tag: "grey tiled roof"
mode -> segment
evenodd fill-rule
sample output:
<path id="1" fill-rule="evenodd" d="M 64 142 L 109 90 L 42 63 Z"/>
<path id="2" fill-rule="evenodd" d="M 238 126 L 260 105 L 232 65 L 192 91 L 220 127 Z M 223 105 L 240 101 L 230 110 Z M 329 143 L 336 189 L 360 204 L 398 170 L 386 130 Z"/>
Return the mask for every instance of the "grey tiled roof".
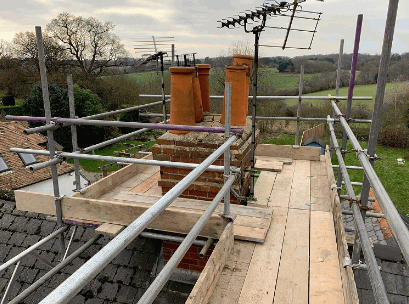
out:
<path id="1" fill-rule="evenodd" d="M 383 281 L 389 297 L 390 303 L 401 304 L 409 304 L 409 272 L 406 264 L 384 261 L 377 259 L 380 268 Z M 372 290 L 368 275 L 366 270 L 357 270 L 354 272 L 360 303 L 376 303 Z"/>
<path id="2" fill-rule="evenodd" d="M 378 265 L 379 265 L 383 281 L 391 304 L 409 304 L 409 266 L 405 263 L 401 263 L 393 262 L 377 259 Z M 368 275 L 367 270 L 355 270 L 354 272 L 357 289 L 360 303 L 365 304 L 369 304 L 376 303 Z M 377 243 L 383 245 L 396 245 L 396 241 L 392 237 L 387 240 L 384 239 L 379 221 L 375 218 L 369 218 L 367 217 L 365 222 L 369 237 L 372 239 L 373 243 Z M 352 215 L 343 215 L 344 227 L 349 228 L 354 228 L 354 223 Z M 342 210 L 350 210 L 348 201 L 345 201 L 341 203 L 342 205 Z"/>
<path id="3" fill-rule="evenodd" d="M 387 243 L 383 235 L 381 227 L 377 219 L 377 218 L 370 217 L 366 217 L 365 222 L 365 223 L 369 237 L 371 238 L 373 243 L 379 243 L 377 244 L 387 245 Z M 342 216 L 345 228 L 354 229 L 355 229 L 355 225 L 354 223 L 353 216 L 351 215 L 347 215 L 343 214 Z M 347 201 L 343 201 L 342 203 L 341 201 L 342 210 L 345 211 L 351 211 L 351 208 L 349 206 L 349 202 Z M 369 206 L 372 207 L 372 206 L 369 202 Z"/>
<path id="4" fill-rule="evenodd" d="M 135 303 L 146 290 L 152 280 L 151 274 L 160 252 L 161 242 L 157 240 L 138 238 L 123 251 L 94 279 L 88 284 L 82 290 L 70 303 L 95 304 Z M 44 215 L 16 210 L 14 203 L 0 200 L 0 264 L 10 259 L 45 236 L 49 235 L 56 227 L 56 223 Z M 56 275 L 49 280 L 24 300 L 24 303 L 38 303 L 48 294 L 112 239 L 105 235 Z M 30 255 L 22 260 L 22 266 L 17 279 L 11 290 L 10 299 L 28 287 L 50 269 Z M 173 282 L 168 282 L 162 290 L 154 303 L 159 304 L 185 303 L 192 286 Z M 36 253 L 53 263 L 56 263 L 59 247 L 58 240 L 54 239 L 42 246 Z M 70 252 L 74 251 L 91 238 L 94 234 L 94 228 L 79 226 L 75 235 L 73 244 Z M 0 297 L 2 297 L 14 267 L 0 273 Z M 66 233 L 67 242 L 69 237 Z"/>

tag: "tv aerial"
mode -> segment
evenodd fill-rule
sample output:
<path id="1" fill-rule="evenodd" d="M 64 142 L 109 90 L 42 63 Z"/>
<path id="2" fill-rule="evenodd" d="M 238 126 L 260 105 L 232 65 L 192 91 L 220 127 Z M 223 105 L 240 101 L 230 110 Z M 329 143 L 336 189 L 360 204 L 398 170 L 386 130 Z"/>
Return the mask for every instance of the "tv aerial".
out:
<path id="1" fill-rule="evenodd" d="M 171 65 L 175 64 L 174 63 L 174 56 L 175 52 L 174 41 L 174 37 L 158 37 L 152 36 L 152 40 L 144 38 L 135 38 L 134 44 L 134 48 L 136 51 L 136 53 L 142 53 L 142 59 L 139 61 L 138 66 L 146 63 L 150 61 L 156 61 L 156 70 L 159 74 L 159 66 L 160 64 L 161 86 L 164 123 L 166 123 L 167 119 L 164 76 L 164 57 L 169 57 L 167 53 L 171 53 Z"/>
<path id="2" fill-rule="evenodd" d="M 251 10 L 247 10 L 238 14 L 220 21 L 220 28 L 233 29 L 237 27 L 242 27 L 246 33 L 250 33 L 254 34 L 255 40 L 255 47 L 253 63 L 253 92 L 252 131 L 251 154 L 251 168 L 250 197 L 254 197 L 255 158 L 255 141 L 257 88 L 257 83 L 259 47 L 281 47 L 283 50 L 287 48 L 302 49 L 310 50 L 316 33 L 318 24 L 321 19 L 322 12 L 307 11 L 303 10 L 301 4 L 307 0 L 294 0 L 290 2 L 284 1 L 279 2 L 274 0 L 272 1 L 265 1 L 262 6 L 256 8 Z M 259 45 L 260 34 L 267 29 L 272 29 L 285 31 L 285 36 L 282 45 Z M 307 33 L 311 34 L 311 38 L 308 47 L 291 47 L 287 46 L 288 39 L 291 31 Z M 281 18 L 282 17 L 289 18 L 289 22 L 287 26 L 266 26 L 267 21 L 271 19 Z M 293 22 L 298 19 L 312 21 L 315 25 L 311 28 L 293 28 Z"/>

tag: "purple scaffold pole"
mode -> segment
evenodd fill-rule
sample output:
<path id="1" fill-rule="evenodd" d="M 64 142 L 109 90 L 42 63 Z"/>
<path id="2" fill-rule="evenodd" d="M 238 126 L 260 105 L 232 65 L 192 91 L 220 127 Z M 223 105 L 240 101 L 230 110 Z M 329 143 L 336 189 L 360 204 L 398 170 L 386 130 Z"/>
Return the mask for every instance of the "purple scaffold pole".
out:
<path id="1" fill-rule="evenodd" d="M 126 127 L 143 128 L 154 129 L 177 130 L 197 132 L 221 133 L 225 133 L 225 128 L 221 127 L 211 127 L 199 126 L 179 125 L 163 124 L 151 123 L 127 122 L 115 121 L 93 120 L 60 118 L 52 118 L 51 120 L 56 123 L 66 124 L 85 125 L 105 126 Z M 7 115 L 5 118 L 9 120 L 17 121 L 40 122 L 38 123 L 45 122 L 45 117 L 17 116 Z M 241 134 L 245 131 L 240 128 L 232 128 L 230 133 Z"/>

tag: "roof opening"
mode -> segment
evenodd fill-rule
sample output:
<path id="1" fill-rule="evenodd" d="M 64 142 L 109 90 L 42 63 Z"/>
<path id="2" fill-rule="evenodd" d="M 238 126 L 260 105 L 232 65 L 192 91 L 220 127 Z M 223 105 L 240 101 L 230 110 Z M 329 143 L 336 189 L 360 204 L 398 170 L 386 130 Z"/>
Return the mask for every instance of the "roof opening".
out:
<path id="1" fill-rule="evenodd" d="M 4 159 L 2 155 L 0 153 L 0 173 L 10 170 L 9 166 L 7 164 Z"/>
<path id="2" fill-rule="evenodd" d="M 23 162 L 25 166 L 27 166 L 35 163 L 38 162 L 35 156 L 35 155 L 27 153 L 18 153 L 19 156 Z"/>

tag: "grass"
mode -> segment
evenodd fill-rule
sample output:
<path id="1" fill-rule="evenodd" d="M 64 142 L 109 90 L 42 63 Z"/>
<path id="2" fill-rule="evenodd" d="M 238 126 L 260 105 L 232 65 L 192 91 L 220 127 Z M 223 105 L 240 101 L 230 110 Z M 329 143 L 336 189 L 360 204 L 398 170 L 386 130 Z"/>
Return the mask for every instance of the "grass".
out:
<path id="1" fill-rule="evenodd" d="M 398 209 L 405 214 L 409 214 L 409 192 L 407 189 L 407 181 L 409 177 L 409 162 L 402 165 L 397 165 L 397 158 L 402 158 L 409 152 L 405 149 L 402 149 L 378 146 L 375 153 L 382 159 L 377 161 L 376 160 L 374 167 L 376 172 L 387 192 L 397 208 Z M 272 138 L 264 139 L 262 143 L 286 145 L 294 145 L 294 135 L 282 134 L 277 138 Z M 351 181 L 362 182 L 363 178 L 363 171 L 359 170 L 348 170 Z M 360 166 L 360 164 L 354 152 L 346 154 L 345 162 L 347 165 Z M 338 163 L 335 152 L 332 157 L 332 164 L 337 165 Z M 359 142 L 364 150 L 367 146 L 367 142 Z M 347 145 L 347 150 L 352 152 L 352 146 L 349 142 Z M 354 187 L 357 195 L 360 191 L 360 187 Z M 336 169 L 333 173 L 337 174 Z M 340 139 L 338 144 L 341 144 Z"/>
<path id="2" fill-rule="evenodd" d="M 105 161 L 100 161 L 80 159 L 79 162 L 82 167 L 85 171 L 92 172 L 103 172 L 98 168 L 109 163 Z M 117 144 L 104 149 L 99 150 L 95 151 L 95 155 L 114 156 L 114 151 L 121 151 L 130 147 L 121 144 Z M 142 142 L 133 140 L 129 140 L 124 143 L 136 145 L 144 145 L 148 149 L 152 147 L 157 141 Z M 107 168 L 107 172 L 118 170 L 117 165 L 116 164 Z M 127 153 L 135 153 L 139 150 L 136 148 L 134 149 L 130 149 Z M 73 164 L 73 159 L 70 159 L 66 161 Z M 91 152 L 87 154 L 92 154 Z"/>
<path id="3" fill-rule="evenodd" d="M 354 87 L 354 96 L 370 96 L 375 98 L 377 84 L 372 84 L 370 85 L 358 85 Z M 306 94 L 303 96 L 328 96 L 330 93 L 333 97 L 335 94 L 335 89 Z M 373 104 L 373 100 L 368 101 L 358 101 L 353 104 L 363 104 L 367 106 L 371 111 Z M 399 87 L 403 85 L 402 83 L 387 83 L 386 90 Z M 319 106 L 323 104 L 322 101 L 306 100 L 302 102 L 310 104 L 315 106 Z M 339 89 L 339 96 L 347 96 L 349 87 L 344 87 Z M 298 103 L 298 99 L 289 99 L 284 101 L 289 105 L 294 105 Z M 346 101 L 341 101 L 340 104 L 346 104 Z"/>
<path id="4" fill-rule="evenodd" d="M 264 69 L 260 69 L 259 82 L 261 84 L 267 84 L 276 90 L 284 90 L 298 88 L 299 84 L 299 75 L 297 74 L 278 73 L 277 69 L 273 68 L 268 68 Z M 306 74 L 304 77 L 305 80 L 308 80 L 321 74 Z"/>

